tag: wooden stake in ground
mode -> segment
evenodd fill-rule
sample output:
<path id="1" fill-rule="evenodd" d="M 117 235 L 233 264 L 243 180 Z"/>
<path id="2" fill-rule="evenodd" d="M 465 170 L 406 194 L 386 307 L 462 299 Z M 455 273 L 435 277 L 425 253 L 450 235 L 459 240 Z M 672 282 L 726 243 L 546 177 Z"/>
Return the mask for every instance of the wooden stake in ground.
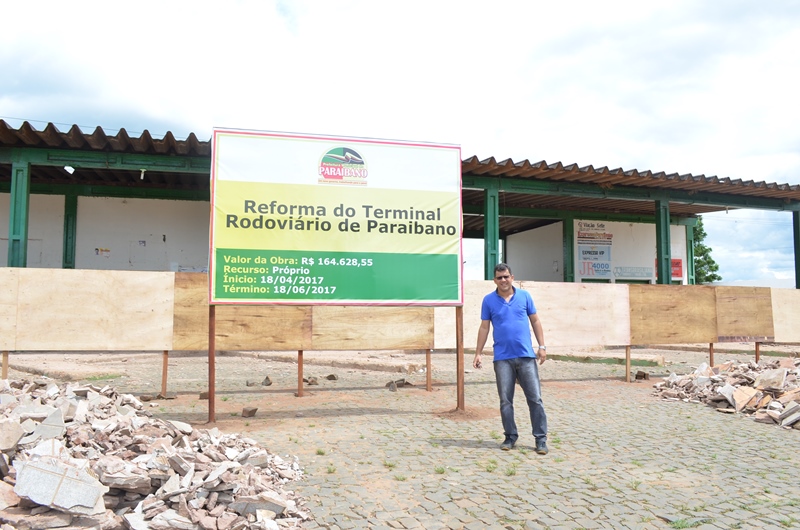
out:
<path id="1" fill-rule="evenodd" d="M 303 350 L 298 350 L 298 384 L 297 397 L 303 397 Z"/>
<path id="2" fill-rule="evenodd" d="M 168 350 L 164 350 L 162 356 L 162 375 L 161 396 L 166 399 L 167 396 L 167 385 L 168 363 Z"/>

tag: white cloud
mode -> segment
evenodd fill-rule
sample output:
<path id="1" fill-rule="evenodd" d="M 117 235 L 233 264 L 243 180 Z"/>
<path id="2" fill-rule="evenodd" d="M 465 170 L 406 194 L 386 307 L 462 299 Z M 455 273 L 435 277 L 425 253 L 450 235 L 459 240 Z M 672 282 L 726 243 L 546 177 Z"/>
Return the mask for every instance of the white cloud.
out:
<path id="1" fill-rule="evenodd" d="M 719 176 L 759 181 L 800 183 L 800 105 L 796 105 L 796 74 L 800 69 L 800 4 L 733 0 L 724 2 L 611 0 L 607 2 L 441 1 L 410 0 L 401 4 L 351 0 L 198 1 L 138 2 L 135 6 L 96 0 L 52 1 L 12 3 L 2 11 L 8 23 L 0 35 L 0 116 L 103 128 L 112 133 L 124 126 L 132 135 L 147 129 L 156 137 L 170 130 L 179 138 L 193 132 L 207 140 L 214 126 L 429 141 L 461 144 L 463 156 L 507 158 Z M 759 265 L 737 258 L 746 251 L 731 238 L 729 221 L 706 226 L 716 255 L 731 280 L 779 281 L 793 261 L 792 251 L 759 252 Z M 755 223 L 748 228 L 766 231 L 774 226 Z"/>

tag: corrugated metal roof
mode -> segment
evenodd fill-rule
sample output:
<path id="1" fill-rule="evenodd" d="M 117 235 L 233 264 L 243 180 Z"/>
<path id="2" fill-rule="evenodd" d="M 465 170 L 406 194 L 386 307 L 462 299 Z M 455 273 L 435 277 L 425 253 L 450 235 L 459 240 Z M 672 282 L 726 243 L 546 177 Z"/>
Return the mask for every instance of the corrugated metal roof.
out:
<path id="1" fill-rule="evenodd" d="M 608 168 L 571 164 L 506 160 L 498 161 L 493 157 L 481 160 L 473 156 L 462 160 L 462 175 L 467 176 L 485 176 L 559 183 L 573 183 L 598 186 L 604 190 L 619 187 L 675 190 L 691 194 L 704 192 L 726 195 L 778 199 L 787 203 L 800 201 L 800 186 L 711 176 Z M 62 132 L 51 122 L 41 132 L 26 121 L 17 129 L 0 119 L 0 148 L 31 148 L 76 150 L 197 157 L 211 157 L 211 141 L 199 141 L 193 132 L 186 140 L 177 140 L 170 131 L 161 138 L 153 138 L 147 130 L 133 138 L 122 128 L 114 135 L 109 135 L 99 126 L 90 134 L 82 132 L 79 126 L 73 124 L 67 132 Z M 150 187 L 180 190 L 207 190 L 210 182 L 202 176 L 150 171 L 146 182 L 140 182 L 138 172 L 119 170 L 82 170 L 71 176 L 59 168 L 37 166 L 32 169 L 32 182 L 48 184 L 70 184 Z M 654 210 L 652 201 L 500 192 L 500 207 L 570 212 L 578 216 L 582 214 L 627 214 L 653 216 Z M 726 209 L 725 206 L 670 201 L 671 215 L 690 216 Z M 513 233 L 549 223 L 549 220 L 502 216 L 501 233 Z M 464 205 L 481 206 L 484 200 L 483 191 L 464 189 L 461 194 Z M 482 215 L 464 214 L 464 231 L 484 229 Z M 10 181 L 10 167 L 0 164 L 0 181 Z"/>
<path id="2" fill-rule="evenodd" d="M 146 129 L 139 137 L 130 137 L 124 128 L 119 130 L 116 135 L 108 136 L 101 127 L 97 126 L 92 134 L 83 133 L 77 125 L 72 125 L 68 132 L 60 132 L 53 123 L 48 123 L 44 130 L 38 132 L 27 120 L 17 129 L 10 127 L 4 120 L 0 120 L 0 147 L 17 147 L 82 150 L 128 153 L 211 157 L 211 141 L 199 141 L 193 132 L 186 140 L 176 140 L 171 132 L 167 132 L 162 139 L 154 139 Z"/>
<path id="3" fill-rule="evenodd" d="M 800 199 L 800 185 L 769 183 L 762 181 L 723 178 L 712 176 L 658 172 L 621 169 L 596 168 L 591 165 L 580 167 L 576 164 L 564 165 L 560 162 L 548 163 L 543 160 L 532 164 L 527 160 L 518 162 L 508 159 L 498 162 L 492 157 L 484 160 L 479 160 L 473 156 L 462 161 L 462 173 L 498 177 L 507 177 L 587 184 L 592 184 L 608 188 L 616 186 L 642 187 L 679 190 L 684 191 L 707 192 L 764 197 Z"/>

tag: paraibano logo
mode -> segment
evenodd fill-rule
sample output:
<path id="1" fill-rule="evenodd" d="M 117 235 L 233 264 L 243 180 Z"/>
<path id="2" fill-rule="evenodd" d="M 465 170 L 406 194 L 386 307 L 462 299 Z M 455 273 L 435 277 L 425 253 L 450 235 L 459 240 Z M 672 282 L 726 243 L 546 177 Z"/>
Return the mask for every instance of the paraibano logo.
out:
<path id="1" fill-rule="evenodd" d="M 332 184 L 363 185 L 367 184 L 368 169 L 364 160 L 359 153 L 352 149 L 347 147 L 336 147 L 326 152 L 322 157 L 319 164 L 319 183 Z"/>

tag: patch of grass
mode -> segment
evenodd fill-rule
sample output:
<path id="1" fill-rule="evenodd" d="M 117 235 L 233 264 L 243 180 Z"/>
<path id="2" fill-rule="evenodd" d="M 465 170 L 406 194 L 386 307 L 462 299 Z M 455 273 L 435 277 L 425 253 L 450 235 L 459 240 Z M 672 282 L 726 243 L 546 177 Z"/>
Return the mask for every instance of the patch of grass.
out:
<path id="1" fill-rule="evenodd" d="M 636 466 L 638 467 L 642 467 L 643 465 L 643 463 L 637 460 L 632 460 L 631 463 Z"/>
<path id="2" fill-rule="evenodd" d="M 574 356 L 566 356 L 555 354 L 548 354 L 548 359 L 564 361 L 579 362 L 591 364 L 625 364 L 625 358 L 621 358 L 617 359 L 613 358 L 597 358 L 586 356 L 582 357 Z M 646 366 L 653 367 L 657 366 L 659 362 L 639 359 L 630 359 L 631 366 Z"/>
<path id="3" fill-rule="evenodd" d="M 517 469 L 516 465 L 511 465 L 506 468 L 504 472 L 506 476 L 512 476 L 516 475 L 517 471 Z"/>
<path id="4" fill-rule="evenodd" d="M 526 456 L 529 452 L 529 450 L 527 448 L 523 447 L 519 447 L 518 449 L 518 453 L 524 456 L 525 454 Z"/>
<path id="5" fill-rule="evenodd" d="M 635 490 L 639 490 L 638 489 L 642 482 L 639 480 L 631 480 L 629 484 L 630 487 Z"/>
<path id="6" fill-rule="evenodd" d="M 399 474 L 394 477 L 397 481 L 403 481 L 407 480 L 407 477 L 401 474 Z"/>
<path id="7" fill-rule="evenodd" d="M 308 427 L 310 428 L 314 428 L 315 426 L 315 424 L 309 424 Z"/>
<path id="8" fill-rule="evenodd" d="M 485 470 L 488 472 L 492 472 L 496 470 L 498 466 L 497 465 L 496 463 L 488 463 L 487 465 L 486 463 Z"/>
<path id="9" fill-rule="evenodd" d="M 438 466 L 434 468 L 435 473 L 440 474 L 444 474 L 446 470 L 445 468 L 441 466 Z"/>
<path id="10" fill-rule="evenodd" d="M 232 417 L 233 415 L 234 417 L 239 415 L 239 412 L 232 412 L 230 413 Z"/>
<path id="11" fill-rule="evenodd" d="M 319 447 L 316 451 L 316 454 L 319 455 L 323 455 L 325 454 L 325 450 L 320 448 Z"/>
<path id="12" fill-rule="evenodd" d="M 795 526 L 795 522 L 796 524 L 799 520 L 793 517 L 789 517 L 785 519 L 779 519 L 778 522 L 783 526 L 789 528 L 787 527 Z"/>
<path id="13" fill-rule="evenodd" d="M 227 401 L 231 398 L 229 396 L 225 396 L 220 399 L 223 401 Z"/>
<path id="14" fill-rule="evenodd" d="M 395 466 L 396 468 L 396 463 L 388 461 L 384 461 L 383 463 L 384 467 L 388 468 L 389 469 L 393 469 Z"/>
<path id="15" fill-rule="evenodd" d="M 699 519 L 693 521 L 689 519 L 679 519 L 668 523 L 671 528 L 679 529 L 694 528 L 702 525 L 710 521 L 706 519 Z"/>
<path id="16" fill-rule="evenodd" d="M 556 462 L 559 463 L 564 461 L 564 458 L 560 456 L 557 456 L 552 459 Z"/>
<path id="17" fill-rule="evenodd" d="M 336 468 L 333 464 L 329 464 L 327 467 L 327 473 L 330 474 L 335 473 L 336 469 Z"/>
<path id="18" fill-rule="evenodd" d="M 110 373 L 106 374 L 100 374 L 92 376 L 86 378 L 86 381 L 98 381 L 102 380 L 115 379 L 123 377 L 123 374 Z"/>
<path id="19" fill-rule="evenodd" d="M 490 436 L 493 440 L 497 440 L 500 439 L 501 436 L 500 435 L 497 431 L 492 431 L 490 432 Z"/>

